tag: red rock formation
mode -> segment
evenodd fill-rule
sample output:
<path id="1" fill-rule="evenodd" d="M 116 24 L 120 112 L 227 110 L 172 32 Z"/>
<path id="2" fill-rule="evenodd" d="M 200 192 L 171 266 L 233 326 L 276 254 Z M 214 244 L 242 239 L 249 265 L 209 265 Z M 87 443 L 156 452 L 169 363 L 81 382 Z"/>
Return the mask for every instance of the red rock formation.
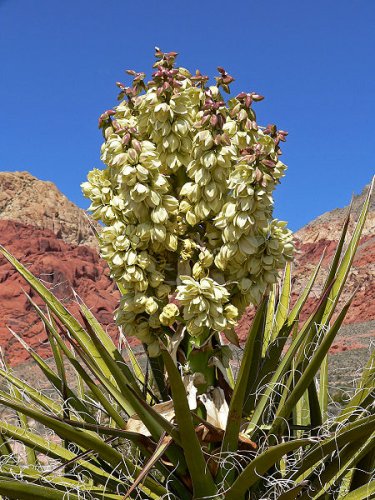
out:
<path id="1" fill-rule="evenodd" d="M 100 259 L 96 250 L 87 246 L 76 246 L 68 244 L 49 231 L 11 221 L 0 220 L 0 234 L 1 244 L 30 269 L 33 274 L 41 279 L 56 296 L 65 303 L 72 312 L 77 313 L 79 308 L 73 300 L 73 288 L 104 326 L 108 326 L 115 332 L 113 321 L 113 312 L 118 302 L 119 295 L 109 277 L 109 271 L 104 261 Z M 7 327 L 9 327 L 22 337 L 42 355 L 47 354 L 46 335 L 40 322 L 29 303 L 24 291 L 36 299 L 35 294 L 23 279 L 4 259 L 0 257 L 0 344 L 8 359 L 14 364 L 24 361 L 28 357 L 26 352 L 22 347 L 10 334 Z"/>
<path id="2" fill-rule="evenodd" d="M 320 292 L 322 284 L 326 278 L 332 258 L 335 252 L 348 211 L 348 207 L 341 209 L 337 209 L 322 215 L 295 233 L 297 247 L 299 251 L 294 267 L 295 283 L 295 290 L 299 291 L 308 278 L 309 274 L 320 259 L 325 249 L 325 255 L 322 265 L 322 270 L 313 291 L 316 295 Z M 341 305 L 356 291 L 355 297 L 346 317 L 345 324 L 375 320 L 375 197 L 373 194 L 367 219 L 348 280 L 342 295 Z M 351 221 L 349 227 L 346 245 L 352 235 L 356 221 L 358 217 L 369 188 L 365 188 L 362 194 L 353 198 Z M 310 299 L 310 310 L 314 301 Z"/>

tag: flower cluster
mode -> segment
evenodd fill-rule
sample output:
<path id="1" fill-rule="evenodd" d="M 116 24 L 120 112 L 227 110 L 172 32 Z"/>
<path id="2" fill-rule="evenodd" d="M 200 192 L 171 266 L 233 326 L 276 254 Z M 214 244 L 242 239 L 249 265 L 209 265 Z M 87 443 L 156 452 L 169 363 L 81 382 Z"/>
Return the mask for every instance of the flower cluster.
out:
<path id="1" fill-rule="evenodd" d="M 134 335 L 149 346 L 149 353 L 158 354 L 158 337 L 165 334 L 165 327 L 172 327 L 177 320 L 186 323 L 187 332 L 194 337 L 231 330 L 249 303 L 257 303 L 267 288 L 277 280 L 279 270 L 294 256 L 291 235 L 285 223 L 273 219 L 273 192 L 287 168 L 279 159 L 281 142 L 287 134 L 274 126 L 258 127 L 252 104 L 263 99 L 259 94 L 244 92 L 226 102 L 221 91 L 229 93 L 229 85 L 233 79 L 220 67 L 216 85 L 208 86 L 207 79 L 199 71 L 194 75 L 184 68 L 175 66 L 176 53 L 165 54 L 157 50 L 152 80 L 145 84 L 145 73 L 127 72 L 135 78 L 130 88 L 119 82 L 120 104 L 102 114 L 99 121 L 105 140 L 101 150 L 101 158 L 107 167 L 103 170 L 94 169 L 82 187 L 85 196 L 90 199 L 93 217 L 103 223 L 100 238 L 101 255 L 108 262 L 112 276 L 120 286 L 122 297 L 116 318 L 128 335 Z"/>
<path id="2" fill-rule="evenodd" d="M 230 304 L 225 305 L 229 299 L 229 293 L 226 287 L 217 283 L 212 279 L 207 277 L 197 280 L 189 276 L 181 276 L 182 285 L 178 286 L 178 292 L 176 297 L 184 308 L 184 318 L 187 323 L 187 331 L 193 336 L 198 336 L 204 333 L 205 329 L 209 331 L 222 331 L 233 325 L 238 315 L 238 310 Z"/>

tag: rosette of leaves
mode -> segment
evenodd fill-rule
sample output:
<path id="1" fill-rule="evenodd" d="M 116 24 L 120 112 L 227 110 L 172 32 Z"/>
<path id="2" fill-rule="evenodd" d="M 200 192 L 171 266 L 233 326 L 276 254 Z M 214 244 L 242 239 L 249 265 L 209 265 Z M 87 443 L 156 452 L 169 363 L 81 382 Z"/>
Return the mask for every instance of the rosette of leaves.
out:
<path id="1" fill-rule="evenodd" d="M 213 370 L 212 381 L 219 380 L 196 398 L 194 392 L 202 377 L 198 370 L 184 375 L 185 362 L 176 339 L 160 346 L 164 367 L 159 382 L 165 384 L 160 391 L 125 342 L 121 348 L 116 346 L 85 305 L 79 300 L 82 322 L 78 321 L 29 270 L 1 247 L 1 253 L 25 279 L 47 307 L 42 308 L 29 298 L 45 327 L 53 356 L 52 363 L 47 363 L 16 334 L 54 390 L 43 392 L 22 380 L 3 362 L 0 372 L 3 382 L 0 392 L 0 401 L 6 414 L 0 421 L 0 493 L 3 499 L 89 500 L 160 499 L 284 500 L 333 499 L 359 500 L 373 497 L 375 493 L 374 466 L 375 408 L 375 352 L 371 355 L 354 392 L 334 416 L 328 409 L 327 354 L 352 300 L 337 312 L 337 304 L 357 248 L 370 200 L 370 191 L 351 239 L 346 243 L 347 220 L 319 300 L 310 316 L 302 322 L 301 313 L 319 272 L 319 263 L 297 301 L 290 305 L 291 273 L 287 264 L 281 286 L 275 286 L 261 301 L 249 331 L 235 377 L 230 366 L 223 370 L 225 349 L 217 348 L 216 352 L 197 350 L 190 362 L 202 368 L 203 360 Z M 176 306 L 172 304 L 164 312 L 162 323 L 169 326 L 176 316 Z M 183 286 L 196 288 L 190 277 L 182 279 Z M 215 300 L 222 300 L 225 294 L 222 289 Z"/>
<path id="2" fill-rule="evenodd" d="M 117 313 L 117 321 L 123 328 L 126 335 L 135 336 L 148 347 L 148 354 L 153 357 L 161 355 L 159 341 L 168 342 L 171 332 L 163 326 L 183 327 L 190 348 L 185 347 L 185 355 L 189 357 L 188 350 L 209 343 L 213 349 L 221 331 L 235 341 L 234 325 L 250 303 L 259 304 L 262 296 L 276 281 L 280 270 L 292 259 L 294 249 L 290 233 L 285 223 L 273 219 L 273 192 L 287 168 L 280 160 L 280 142 L 285 140 L 286 132 L 280 131 L 273 125 L 265 128 L 257 124 L 253 103 L 264 99 L 259 94 L 243 92 L 226 101 L 223 96 L 234 79 L 221 67 L 215 85 L 208 85 L 208 77 L 175 65 L 177 53 L 162 53 L 158 48 L 152 78 L 147 84 L 144 73 L 126 72 L 134 78 L 131 86 L 120 83 L 119 104 L 101 116 L 99 123 L 105 137 L 100 156 L 106 167 L 102 170 L 94 169 L 82 185 L 84 195 L 91 200 L 90 212 L 105 225 L 99 235 L 101 253 L 122 293 L 121 303 Z M 173 323 L 170 317 L 170 302 L 175 303 Z"/>

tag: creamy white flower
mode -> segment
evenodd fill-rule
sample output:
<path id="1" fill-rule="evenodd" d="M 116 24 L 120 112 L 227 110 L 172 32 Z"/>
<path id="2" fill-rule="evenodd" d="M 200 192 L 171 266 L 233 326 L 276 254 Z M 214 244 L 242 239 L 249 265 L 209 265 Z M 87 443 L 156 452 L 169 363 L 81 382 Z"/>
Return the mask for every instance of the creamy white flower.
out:
<path id="1" fill-rule="evenodd" d="M 128 335 L 136 335 L 141 342 L 149 345 L 149 354 L 156 357 L 160 352 L 158 336 L 164 334 L 161 325 L 170 326 L 183 316 L 189 335 L 196 336 L 231 330 L 249 302 L 258 303 L 264 293 L 277 279 L 278 273 L 293 256 L 294 248 L 290 232 L 285 223 L 272 219 L 274 190 L 287 167 L 279 161 L 277 141 L 257 126 L 253 113 L 236 97 L 225 106 L 219 87 L 197 84 L 187 70 L 178 67 L 176 85 L 164 85 L 154 76 L 143 93 L 119 103 L 103 126 L 104 141 L 100 157 L 107 167 L 102 170 L 94 169 L 82 185 L 83 194 L 91 200 L 90 210 L 94 218 L 103 222 L 99 240 L 101 255 L 108 263 L 112 277 L 121 285 L 122 299 L 115 318 Z M 175 295 L 182 309 L 175 304 L 168 303 Z"/>

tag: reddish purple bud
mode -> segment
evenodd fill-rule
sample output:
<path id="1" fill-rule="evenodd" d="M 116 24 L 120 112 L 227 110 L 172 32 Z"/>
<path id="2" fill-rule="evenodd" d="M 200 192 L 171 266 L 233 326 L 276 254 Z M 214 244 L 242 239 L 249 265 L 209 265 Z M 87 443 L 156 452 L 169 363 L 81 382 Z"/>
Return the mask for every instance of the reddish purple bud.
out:
<path id="1" fill-rule="evenodd" d="M 262 160 L 261 163 L 265 166 L 273 169 L 275 167 L 275 163 L 273 161 L 266 159 Z"/>
<path id="2" fill-rule="evenodd" d="M 164 55 L 162 51 L 159 49 L 161 48 L 155 47 L 155 57 L 160 58 Z"/>
<path id="3" fill-rule="evenodd" d="M 218 125 L 221 129 L 225 123 L 225 117 L 221 114 L 219 114 L 218 117 Z"/>
<path id="4" fill-rule="evenodd" d="M 112 123 L 112 125 L 115 131 L 118 132 L 120 129 L 121 128 L 117 121 L 113 120 Z"/>
<path id="5" fill-rule="evenodd" d="M 226 133 L 225 133 L 221 136 L 222 142 L 222 144 L 228 146 L 232 143 L 231 142 L 229 135 Z"/>
<path id="6" fill-rule="evenodd" d="M 248 109 L 251 106 L 252 102 L 252 97 L 249 93 L 245 98 L 245 104 Z"/>
<path id="7" fill-rule="evenodd" d="M 288 132 L 287 131 L 279 130 L 278 133 L 280 140 L 284 142 L 286 141 L 286 137 L 288 136 Z"/>
<path id="8" fill-rule="evenodd" d="M 218 123 L 218 116 L 216 115 L 212 115 L 210 119 L 210 123 L 212 127 L 216 127 L 216 126 Z"/>
<path id="9" fill-rule="evenodd" d="M 122 139 L 122 143 L 123 145 L 127 145 L 130 141 L 131 137 L 130 133 L 126 133 Z"/>
<path id="10" fill-rule="evenodd" d="M 264 131 L 265 134 L 273 136 L 275 135 L 277 130 L 275 125 L 273 124 L 268 124 Z"/>
<path id="11" fill-rule="evenodd" d="M 137 139 L 133 139 L 131 142 L 132 147 L 136 150 L 137 153 L 141 153 L 142 149 L 141 143 Z"/>
<path id="12" fill-rule="evenodd" d="M 255 172 L 255 178 L 257 182 L 259 182 L 263 179 L 263 175 L 261 171 L 258 167 L 256 167 Z"/>
<path id="13" fill-rule="evenodd" d="M 210 121 L 210 115 L 206 115 L 202 118 L 201 123 L 203 125 L 204 125 Z"/>
<path id="14" fill-rule="evenodd" d="M 214 137 L 214 142 L 216 145 L 220 145 L 221 143 L 221 137 L 219 134 Z"/>
<path id="15" fill-rule="evenodd" d="M 222 80 L 224 84 L 229 84 L 234 81 L 234 78 L 232 76 L 228 75 L 227 75 L 222 79 L 224 80 Z"/>

